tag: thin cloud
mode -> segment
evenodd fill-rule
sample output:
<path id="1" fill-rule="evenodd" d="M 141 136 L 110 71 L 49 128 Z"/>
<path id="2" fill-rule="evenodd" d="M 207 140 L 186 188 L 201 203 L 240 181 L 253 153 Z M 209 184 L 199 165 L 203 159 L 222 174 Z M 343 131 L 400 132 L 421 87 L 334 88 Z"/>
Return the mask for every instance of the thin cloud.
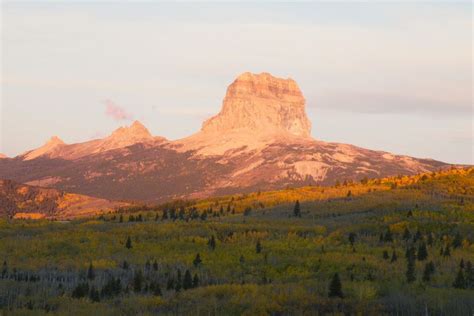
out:
<path id="1" fill-rule="evenodd" d="M 113 119 L 117 121 L 129 120 L 133 120 L 133 116 L 124 109 L 112 101 L 110 100 L 104 100 L 103 103 L 104 103 L 106 107 L 105 114 Z"/>

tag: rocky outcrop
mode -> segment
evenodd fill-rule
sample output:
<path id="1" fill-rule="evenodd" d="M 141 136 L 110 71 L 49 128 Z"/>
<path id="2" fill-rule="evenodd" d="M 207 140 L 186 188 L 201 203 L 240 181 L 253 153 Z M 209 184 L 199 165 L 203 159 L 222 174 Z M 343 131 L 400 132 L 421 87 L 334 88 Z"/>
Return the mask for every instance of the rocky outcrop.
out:
<path id="1" fill-rule="evenodd" d="M 23 155 L 23 160 L 31 160 L 40 157 L 40 156 L 51 155 L 56 152 L 57 152 L 63 147 L 66 145 L 59 137 L 55 136 L 53 136 L 42 146 L 34 150 L 27 152 Z"/>
<path id="2" fill-rule="evenodd" d="M 220 113 L 204 122 L 201 131 L 213 133 L 226 133 L 230 131 L 249 132 L 256 136 L 270 134 L 286 133 L 303 137 L 310 137 L 311 129 L 311 124 L 305 113 L 305 100 L 298 86 L 294 80 L 277 78 L 267 73 L 255 74 L 247 72 L 238 77 L 228 88 Z"/>

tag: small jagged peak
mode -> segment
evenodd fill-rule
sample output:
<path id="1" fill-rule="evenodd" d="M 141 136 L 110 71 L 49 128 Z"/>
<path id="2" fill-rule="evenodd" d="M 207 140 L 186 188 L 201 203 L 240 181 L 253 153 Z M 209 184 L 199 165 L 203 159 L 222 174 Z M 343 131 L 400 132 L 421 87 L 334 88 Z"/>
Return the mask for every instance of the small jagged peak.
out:
<path id="1" fill-rule="evenodd" d="M 0 159 L 8 158 L 8 156 L 2 153 L 0 153 Z"/>
<path id="2" fill-rule="evenodd" d="M 117 129 L 112 133 L 110 137 L 112 138 L 129 139 L 149 139 L 153 138 L 153 137 L 147 128 L 140 122 L 136 120 L 129 126 L 121 127 Z"/>
<path id="3" fill-rule="evenodd" d="M 46 145 L 64 145 L 65 143 L 64 141 L 57 136 L 52 136 L 46 143 Z"/>

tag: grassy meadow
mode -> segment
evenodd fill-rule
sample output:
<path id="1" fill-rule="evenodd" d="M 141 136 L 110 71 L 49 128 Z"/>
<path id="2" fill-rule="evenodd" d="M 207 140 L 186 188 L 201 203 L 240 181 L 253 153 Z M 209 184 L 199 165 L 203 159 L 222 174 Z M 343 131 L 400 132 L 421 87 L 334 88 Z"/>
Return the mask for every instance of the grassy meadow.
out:
<path id="1" fill-rule="evenodd" d="M 235 195 L 196 201 L 179 201 L 157 206 L 134 207 L 98 217 L 69 221 L 0 219 L 0 315 L 153 315 L 422 315 L 472 315 L 474 311 L 474 168 L 449 170 L 409 177 L 404 176 L 381 179 L 365 179 L 359 182 L 342 181 L 333 187 L 288 188 L 280 191 Z"/>

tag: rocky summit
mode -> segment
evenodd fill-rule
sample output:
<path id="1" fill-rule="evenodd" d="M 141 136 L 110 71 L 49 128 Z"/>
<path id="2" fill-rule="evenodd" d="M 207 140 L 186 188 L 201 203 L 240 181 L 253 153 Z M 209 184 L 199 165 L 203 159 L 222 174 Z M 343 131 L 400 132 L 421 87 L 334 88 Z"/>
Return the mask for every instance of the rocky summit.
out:
<path id="1" fill-rule="evenodd" d="M 210 132 L 225 133 L 231 131 L 250 132 L 255 135 L 285 133 L 305 137 L 310 137 L 311 129 L 311 124 L 305 113 L 305 100 L 298 86 L 294 80 L 277 78 L 267 73 L 253 74 L 246 72 L 238 77 L 228 88 L 223 104 L 221 112 L 203 123 L 202 132 Z"/>
<path id="2" fill-rule="evenodd" d="M 135 121 L 131 126 L 119 128 L 108 137 L 77 144 L 66 144 L 57 138 L 53 138 L 45 145 L 14 158 L 0 159 L 0 178 L 5 178 L 33 185 L 48 186 L 71 192 L 111 199 L 151 201 L 161 201 L 179 198 L 195 198 L 239 192 L 276 189 L 292 186 L 333 184 L 337 181 L 354 180 L 404 174 L 408 175 L 445 168 L 449 164 L 429 159 L 422 159 L 365 149 L 347 144 L 331 143 L 313 139 L 311 135 L 311 124 L 306 115 L 303 94 L 294 80 L 278 78 L 267 73 L 255 74 L 246 72 L 236 78 L 229 86 L 219 113 L 204 122 L 200 131 L 184 139 L 169 141 L 165 138 L 151 135 L 144 125 Z"/>

